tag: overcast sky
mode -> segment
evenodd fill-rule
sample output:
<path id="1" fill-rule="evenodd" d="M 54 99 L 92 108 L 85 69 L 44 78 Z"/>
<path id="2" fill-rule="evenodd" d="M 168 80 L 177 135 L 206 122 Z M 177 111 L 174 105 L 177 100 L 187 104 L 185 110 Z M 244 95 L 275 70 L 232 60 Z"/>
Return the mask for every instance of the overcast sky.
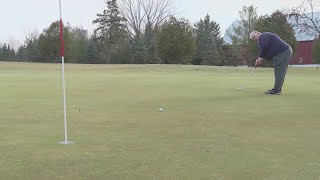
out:
<path id="1" fill-rule="evenodd" d="M 0 43 L 13 43 L 17 44 L 22 43 L 26 34 L 36 31 L 40 33 L 43 29 L 49 26 L 54 21 L 59 20 L 59 0 L 0 0 L 0 14 L 1 20 L 0 39 Z M 245 6 L 253 5 L 258 8 L 258 15 L 270 14 L 271 13 L 278 9 L 288 8 L 296 6 L 302 2 L 302 0 L 173 0 L 175 4 L 175 8 L 178 16 L 182 16 L 189 20 L 192 24 L 202 18 L 208 13 L 211 17 L 211 19 L 219 24 L 221 29 L 221 35 L 223 36 L 226 29 L 234 20 L 239 19 L 239 11 L 242 10 L 242 6 L 247 5 Z M 94 29 L 92 22 L 96 17 L 96 13 L 101 13 L 106 7 L 104 0 L 62 0 L 62 14 L 64 22 L 69 22 L 71 26 L 81 26 L 90 32 Z"/>

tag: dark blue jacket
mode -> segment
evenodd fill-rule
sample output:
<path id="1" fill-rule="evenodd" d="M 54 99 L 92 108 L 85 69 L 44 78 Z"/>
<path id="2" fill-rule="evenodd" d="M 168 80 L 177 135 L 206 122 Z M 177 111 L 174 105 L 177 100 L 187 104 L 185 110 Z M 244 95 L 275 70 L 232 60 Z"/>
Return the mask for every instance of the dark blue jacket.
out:
<path id="1" fill-rule="evenodd" d="M 284 51 L 288 49 L 290 46 L 277 35 L 273 33 L 269 32 L 262 32 L 259 38 L 259 57 L 269 60 L 273 59 L 275 56 Z"/>

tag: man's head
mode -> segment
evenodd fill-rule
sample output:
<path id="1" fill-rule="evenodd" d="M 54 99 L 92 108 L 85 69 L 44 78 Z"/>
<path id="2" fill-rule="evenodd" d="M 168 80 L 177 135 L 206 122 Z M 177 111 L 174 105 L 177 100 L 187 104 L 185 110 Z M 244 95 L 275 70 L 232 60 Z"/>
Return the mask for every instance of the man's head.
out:
<path id="1" fill-rule="evenodd" d="M 250 39 L 256 41 L 258 41 L 261 34 L 261 33 L 255 30 L 251 32 L 250 35 Z"/>

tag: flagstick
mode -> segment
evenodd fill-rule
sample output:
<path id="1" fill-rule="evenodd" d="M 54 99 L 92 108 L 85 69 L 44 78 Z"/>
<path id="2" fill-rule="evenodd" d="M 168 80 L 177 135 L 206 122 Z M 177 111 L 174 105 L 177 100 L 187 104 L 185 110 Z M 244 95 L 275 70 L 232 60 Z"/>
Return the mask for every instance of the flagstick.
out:
<path id="1" fill-rule="evenodd" d="M 60 18 L 60 48 L 62 63 L 62 72 L 63 90 L 63 96 L 64 114 L 64 141 L 58 143 L 63 144 L 71 144 L 75 143 L 71 141 L 68 141 L 67 136 L 67 126 L 66 105 L 66 101 L 65 84 L 65 79 L 64 56 L 64 47 L 63 30 L 62 12 L 61 9 L 61 0 L 59 0 Z"/>

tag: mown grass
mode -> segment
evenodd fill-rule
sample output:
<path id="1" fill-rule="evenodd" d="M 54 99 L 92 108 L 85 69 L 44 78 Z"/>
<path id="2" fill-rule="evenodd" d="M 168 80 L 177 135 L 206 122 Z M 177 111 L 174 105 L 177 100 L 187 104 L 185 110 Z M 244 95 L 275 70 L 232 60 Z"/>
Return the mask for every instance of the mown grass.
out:
<path id="1" fill-rule="evenodd" d="M 260 68 L 249 78 L 250 69 L 243 67 L 218 67 L 175 65 L 66 65 L 68 138 L 76 143 L 71 145 L 62 145 L 58 143 L 64 139 L 63 120 L 63 108 L 61 80 L 61 68 L 60 64 L 0 63 L 0 179 L 139 179 L 191 179 L 316 179 L 320 179 L 320 144 L 317 140 L 320 134 L 319 108 L 320 72 L 314 68 L 289 68 L 282 96 L 265 96 L 263 92 L 273 86 L 273 69 Z M 235 90 L 246 81 L 246 85 L 243 91 Z M 163 112 L 159 111 L 160 106 L 164 108 Z"/>

